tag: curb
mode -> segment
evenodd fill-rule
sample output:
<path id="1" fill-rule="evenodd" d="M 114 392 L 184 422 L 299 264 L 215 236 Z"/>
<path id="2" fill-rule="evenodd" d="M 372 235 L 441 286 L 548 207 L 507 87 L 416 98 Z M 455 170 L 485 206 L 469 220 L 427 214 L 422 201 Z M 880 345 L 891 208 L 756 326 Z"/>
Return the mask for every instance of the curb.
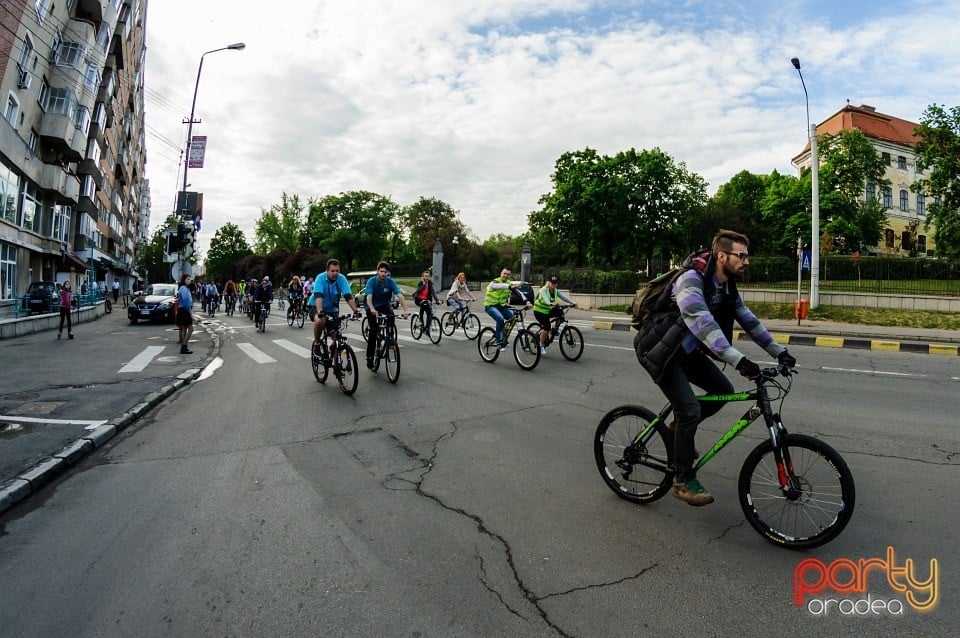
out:
<path id="1" fill-rule="evenodd" d="M 96 449 L 101 447 L 117 434 L 179 390 L 189 385 L 219 355 L 221 344 L 220 336 L 205 326 L 203 327 L 213 344 L 213 350 L 200 367 L 187 370 L 174 377 L 172 381 L 158 390 L 151 392 L 143 397 L 142 401 L 131 408 L 107 420 L 103 425 L 79 438 L 48 458 L 41 461 L 19 476 L 14 478 L 0 489 L 0 514 L 39 490 L 60 474 Z"/>
<path id="2" fill-rule="evenodd" d="M 771 333 L 773 338 L 782 345 L 797 345 L 836 348 L 844 348 L 888 352 L 904 352 L 916 354 L 927 354 L 941 356 L 960 356 L 960 345 L 946 344 L 871 338 L 857 337 L 820 336 L 804 334 Z M 630 324 L 617 322 L 597 321 L 594 325 L 594 329 L 605 330 L 634 331 Z M 748 336 L 742 330 L 734 330 L 734 341 L 741 340 L 749 340 Z"/>

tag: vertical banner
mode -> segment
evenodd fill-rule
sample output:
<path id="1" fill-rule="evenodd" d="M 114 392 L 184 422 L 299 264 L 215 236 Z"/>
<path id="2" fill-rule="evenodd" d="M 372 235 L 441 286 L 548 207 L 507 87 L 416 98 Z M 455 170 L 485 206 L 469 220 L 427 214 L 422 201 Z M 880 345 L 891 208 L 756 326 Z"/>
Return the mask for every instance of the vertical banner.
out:
<path id="1" fill-rule="evenodd" d="M 195 229 L 198 233 L 201 230 L 203 214 L 203 193 L 196 193 L 196 206 L 193 219 L 194 223 Z"/>
<path id="2" fill-rule="evenodd" d="M 207 137 L 205 136 L 193 136 L 191 142 L 188 155 L 188 168 L 201 168 L 203 167 Z"/>

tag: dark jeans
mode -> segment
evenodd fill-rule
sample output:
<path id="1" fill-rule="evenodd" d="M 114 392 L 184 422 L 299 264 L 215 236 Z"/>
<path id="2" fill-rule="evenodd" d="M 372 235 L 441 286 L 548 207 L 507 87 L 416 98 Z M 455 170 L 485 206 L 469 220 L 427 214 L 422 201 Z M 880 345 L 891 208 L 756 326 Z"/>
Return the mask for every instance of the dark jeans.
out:
<path id="1" fill-rule="evenodd" d="M 72 322 L 71 309 L 60 307 L 60 319 L 59 332 L 62 333 L 63 329 L 64 322 L 66 319 L 68 334 L 72 334 Z"/>
<path id="2" fill-rule="evenodd" d="M 379 326 L 376 317 L 371 313 L 367 311 L 367 319 L 369 326 L 369 335 L 366 348 L 366 356 L 369 361 L 375 356 L 377 339 L 379 334 Z M 379 314 L 391 317 L 395 316 L 391 307 L 388 306 L 376 309 Z"/>
<path id="3" fill-rule="evenodd" d="M 735 392 L 732 383 L 710 358 L 697 349 L 690 354 L 678 353 L 668 365 L 658 386 L 673 406 L 676 424 L 674 442 L 674 455 L 675 475 L 678 480 L 687 481 L 697 475 L 693 468 L 694 458 L 694 442 L 698 424 L 703 420 L 713 415 L 723 407 L 724 402 L 701 402 L 696 400 L 692 384 L 709 393 L 729 394 Z"/>
<path id="4" fill-rule="evenodd" d="M 419 311 L 419 315 L 425 331 L 429 330 L 429 326 L 432 321 L 433 315 L 433 304 L 431 300 L 416 301 L 420 309 Z"/>

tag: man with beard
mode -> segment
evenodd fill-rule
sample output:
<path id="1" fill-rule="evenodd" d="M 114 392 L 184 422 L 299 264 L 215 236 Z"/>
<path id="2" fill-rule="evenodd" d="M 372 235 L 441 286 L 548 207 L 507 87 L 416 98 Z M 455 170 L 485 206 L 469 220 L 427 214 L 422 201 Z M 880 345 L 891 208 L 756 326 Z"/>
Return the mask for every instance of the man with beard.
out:
<path id="1" fill-rule="evenodd" d="M 736 284 L 749 263 L 749 238 L 735 231 L 721 230 L 713 237 L 712 250 L 690 255 L 684 263 L 684 271 L 674 280 L 670 304 L 641 327 L 633 339 L 638 359 L 673 406 L 675 421 L 666 427 L 674 431 L 674 477 L 673 496 L 691 505 L 700 506 L 712 503 L 714 499 L 698 480 L 693 465 L 697 455 L 694 446 L 697 424 L 716 413 L 723 406 L 722 402 L 698 403 L 691 383 L 709 393 L 733 394 L 733 385 L 712 360 L 729 363 L 744 377 L 755 380 L 761 368 L 731 345 L 734 319 L 753 340 L 769 354 L 791 368 L 797 363 L 782 345 L 778 344 L 759 320 L 747 307 L 739 295 Z"/>

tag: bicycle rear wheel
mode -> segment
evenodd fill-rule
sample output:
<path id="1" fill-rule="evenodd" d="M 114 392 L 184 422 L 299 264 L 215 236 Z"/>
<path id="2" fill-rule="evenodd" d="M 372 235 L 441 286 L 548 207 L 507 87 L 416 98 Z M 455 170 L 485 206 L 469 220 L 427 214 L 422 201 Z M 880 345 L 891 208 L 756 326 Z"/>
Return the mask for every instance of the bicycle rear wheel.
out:
<path id="1" fill-rule="evenodd" d="M 496 338 L 496 334 L 494 329 L 490 327 L 486 327 L 480 331 L 477 342 L 479 354 L 483 360 L 492 363 L 498 358 L 500 351 L 500 345 Z"/>
<path id="2" fill-rule="evenodd" d="M 453 312 L 448 311 L 442 314 L 441 325 L 444 336 L 452 336 L 457 327 L 456 317 Z"/>
<path id="3" fill-rule="evenodd" d="M 442 337 L 441 323 L 439 318 L 434 315 L 429 323 L 429 328 L 427 332 L 430 341 L 435 345 L 439 343 Z"/>
<path id="4" fill-rule="evenodd" d="M 468 313 L 463 317 L 462 324 L 464 335 L 471 340 L 476 339 L 480 331 L 481 324 L 479 318 L 474 313 Z"/>
<path id="5" fill-rule="evenodd" d="M 328 376 L 329 370 L 327 366 L 323 364 L 323 346 L 318 344 L 313 346 L 311 354 L 311 364 L 315 378 L 320 383 L 325 383 Z"/>
<path id="6" fill-rule="evenodd" d="M 635 405 L 623 405 L 610 410 L 598 424 L 594 439 L 594 452 L 596 464 L 606 485 L 621 498 L 636 503 L 648 503 L 659 499 L 671 488 L 673 476 L 670 466 L 672 440 L 663 423 L 648 429 L 649 425 L 657 416 L 644 407 Z M 635 441 L 641 432 L 646 432 L 640 440 Z"/>
<path id="7" fill-rule="evenodd" d="M 414 313 L 410 321 L 410 326 L 411 334 L 414 339 L 419 340 L 424 332 L 424 326 L 418 314 Z"/>
<path id="8" fill-rule="evenodd" d="M 352 348 L 348 344 L 344 344 L 337 347 L 334 360 L 334 370 L 337 377 L 340 389 L 345 395 L 351 395 L 356 391 L 358 384 L 358 379 L 357 360 Z"/>
<path id="9" fill-rule="evenodd" d="M 388 380 L 392 383 L 396 384 L 399 378 L 400 368 L 400 352 L 399 347 L 396 342 L 392 342 L 387 345 L 384 355 L 385 361 L 385 369 Z"/>
<path id="10" fill-rule="evenodd" d="M 531 332 L 525 329 L 521 329 L 517 334 L 513 342 L 513 351 L 514 357 L 517 363 L 522 369 L 530 371 L 534 369 L 539 363 L 541 356 L 538 339 L 531 334 Z"/>
<path id="11" fill-rule="evenodd" d="M 582 355 L 584 348 L 584 343 L 582 334 L 580 330 L 574 326 L 568 325 L 561 331 L 559 338 L 559 344 L 562 355 L 567 359 L 571 361 L 576 361 Z"/>
<path id="12" fill-rule="evenodd" d="M 738 489 L 741 506 L 750 525 L 772 543 L 794 549 L 813 548 L 829 542 L 843 530 L 851 518 L 855 502 L 855 484 L 851 473 L 843 458 L 829 445 L 813 437 L 800 434 L 787 434 L 782 441 L 785 451 L 784 468 L 778 468 L 772 443 L 768 440 L 757 446 L 745 460 L 739 476 Z M 781 488 L 779 477 L 782 470 L 788 478 L 788 488 Z"/>

